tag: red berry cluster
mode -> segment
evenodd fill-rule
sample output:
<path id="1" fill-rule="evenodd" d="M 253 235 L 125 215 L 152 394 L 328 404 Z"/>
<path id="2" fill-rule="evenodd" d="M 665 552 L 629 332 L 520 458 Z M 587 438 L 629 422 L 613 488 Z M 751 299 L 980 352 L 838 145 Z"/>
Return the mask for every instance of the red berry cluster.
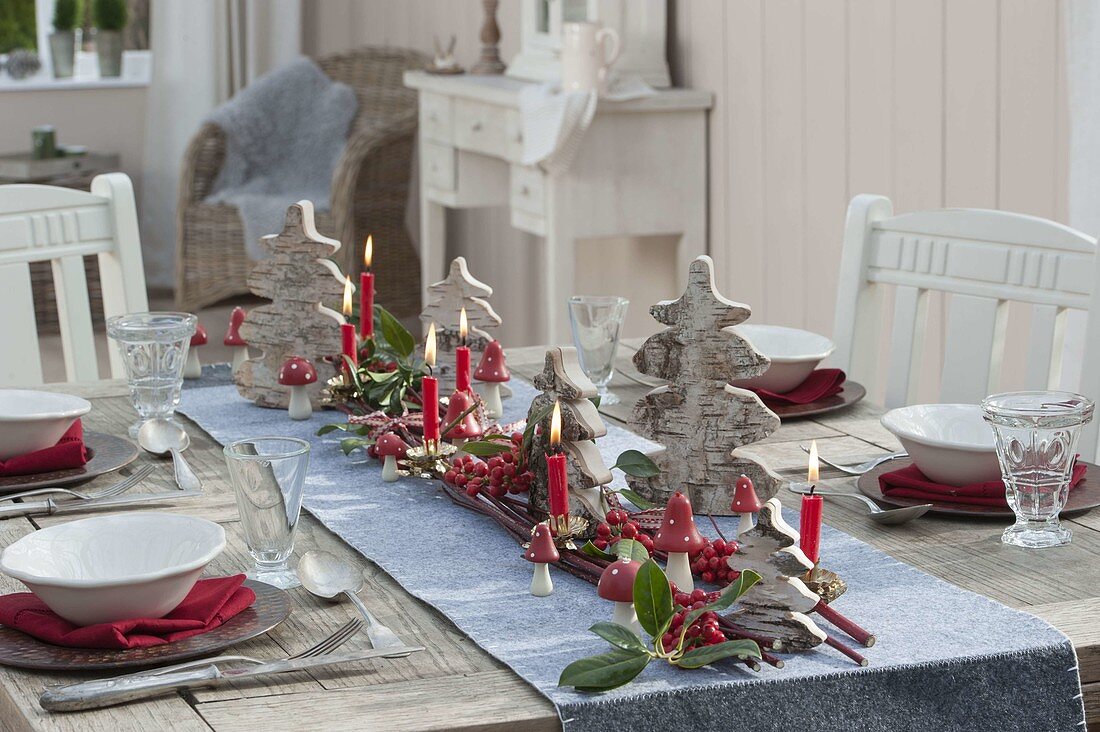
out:
<path id="1" fill-rule="evenodd" d="M 598 524 L 596 528 L 596 537 L 592 542 L 599 550 L 605 550 L 622 539 L 633 539 L 637 541 L 652 555 L 654 551 L 653 538 L 643 531 L 638 523 L 630 520 L 628 513 L 622 509 L 611 509 L 606 514 L 605 521 Z"/>
<path id="2" fill-rule="evenodd" d="M 700 552 L 690 557 L 690 565 L 693 576 L 697 576 L 705 582 L 718 584 L 722 586 L 728 585 L 739 576 L 739 572 L 729 567 L 726 558 L 737 551 L 738 545 L 736 541 L 729 541 L 720 538 L 712 540 L 708 539 L 707 544 Z"/>
<path id="3" fill-rule="evenodd" d="M 721 596 L 719 592 L 708 593 L 698 587 L 690 593 L 679 592 L 674 583 L 670 583 L 676 608 L 669 630 L 662 637 L 661 641 L 664 652 L 668 652 L 676 648 L 688 613 L 716 601 Z M 684 650 L 698 646 L 718 644 L 727 640 L 718 623 L 717 612 L 707 611 L 694 620 L 685 633 Z"/>
<path id="4" fill-rule="evenodd" d="M 483 490 L 493 497 L 500 498 L 509 493 L 517 494 L 528 492 L 535 475 L 529 470 L 520 469 L 519 465 L 522 434 L 517 432 L 511 436 L 510 450 L 492 456 L 485 460 L 481 460 L 467 454 L 455 458 L 450 469 L 444 475 L 445 482 L 465 489 L 468 496 L 473 497 Z"/>

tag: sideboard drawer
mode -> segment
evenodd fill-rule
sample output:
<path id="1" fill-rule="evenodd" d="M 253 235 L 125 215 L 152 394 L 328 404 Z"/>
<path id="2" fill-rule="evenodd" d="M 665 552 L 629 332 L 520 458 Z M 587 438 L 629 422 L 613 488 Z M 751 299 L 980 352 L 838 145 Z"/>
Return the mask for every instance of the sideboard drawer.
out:
<path id="1" fill-rule="evenodd" d="M 423 157 L 422 168 L 425 181 L 429 186 L 440 190 L 449 191 L 455 190 L 457 186 L 456 175 L 456 151 L 452 147 L 428 141 L 424 141 L 421 147 L 421 153 Z"/>
<path id="2" fill-rule="evenodd" d="M 425 139 L 448 144 L 452 143 L 452 98 L 444 95 L 428 93 L 420 93 L 419 118 L 420 134 Z"/>
<path id="3" fill-rule="evenodd" d="M 508 114 L 518 114 L 514 111 L 499 106 L 462 99 L 454 99 L 454 145 L 460 149 L 481 153 L 495 157 L 508 159 L 512 145 L 508 136 L 509 129 Z"/>
<path id="4" fill-rule="evenodd" d="M 510 203 L 511 207 L 537 216 L 544 216 L 545 200 L 545 175 L 538 167 L 512 165 L 511 170 Z"/>

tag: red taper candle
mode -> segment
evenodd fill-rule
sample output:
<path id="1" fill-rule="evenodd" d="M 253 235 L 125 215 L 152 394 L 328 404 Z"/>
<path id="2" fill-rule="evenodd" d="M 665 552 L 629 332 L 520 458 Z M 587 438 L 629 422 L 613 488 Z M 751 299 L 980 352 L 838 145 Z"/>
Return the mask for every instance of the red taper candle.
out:
<path id="1" fill-rule="evenodd" d="M 373 247 L 372 237 L 368 236 L 364 251 L 364 270 L 360 276 L 360 333 L 363 339 L 372 338 L 374 333 L 373 317 L 374 297 L 374 275 L 371 270 Z"/>
<path id="2" fill-rule="evenodd" d="M 357 344 L 356 331 L 353 324 L 346 322 L 340 325 L 341 333 L 342 355 L 348 359 L 357 367 Z M 346 319 L 352 315 L 352 287 L 350 277 L 346 277 L 343 299 L 343 313 Z M 346 371 L 348 367 L 346 359 L 342 365 Z"/>
<path id="3" fill-rule="evenodd" d="M 438 380 L 433 376 L 424 376 L 422 382 L 423 430 L 425 442 L 438 444 L 440 438 L 439 397 L 439 389 Z M 436 359 L 436 345 L 435 326 L 433 322 L 429 327 L 425 345 L 425 361 L 429 367 L 429 372 L 434 367 Z"/>
<path id="4" fill-rule="evenodd" d="M 471 385 L 471 352 L 467 346 L 468 328 L 466 311 L 463 306 L 460 313 L 460 323 L 459 330 L 461 345 L 456 348 L 456 391 L 469 392 Z"/>
<path id="5" fill-rule="evenodd" d="M 812 441 L 810 450 L 807 480 L 811 485 L 810 494 L 803 495 L 801 503 L 800 522 L 800 547 L 809 560 L 817 565 L 819 557 L 823 505 L 823 496 L 814 495 L 815 484 L 819 479 L 819 471 L 816 441 Z"/>
<path id="6" fill-rule="evenodd" d="M 566 525 L 569 508 L 567 468 L 567 458 L 565 454 L 560 452 L 561 424 L 560 406 L 556 401 L 551 420 L 549 448 L 554 452 L 546 456 L 548 481 L 548 498 L 551 528 L 558 534 Z"/>

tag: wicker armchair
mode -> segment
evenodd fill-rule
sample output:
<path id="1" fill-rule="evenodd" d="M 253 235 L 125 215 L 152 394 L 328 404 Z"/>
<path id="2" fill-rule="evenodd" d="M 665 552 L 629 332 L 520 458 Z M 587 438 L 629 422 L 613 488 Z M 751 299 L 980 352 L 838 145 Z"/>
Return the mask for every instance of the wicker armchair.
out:
<path id="1" fill-rule="evenodd" d="M 405 226 L 407 200 L 417 122 L 417 95 L 403 86 L 403 71 L 423 67 L 428 59 L 417 51 L 369 47 L 316 60 L 327 75 L 354 88 L 360 105 L 346 147 L 333 175 L 331 211 L 317 213 L 318 231 L 342 242 L 338 263 L 349 275 L 362 269 L 362 243 L 369 232 L 375 239 L 373 270 L 378 274 L 376 301 L 401 318 L 419 313 L 419 261 Z M 245 249 L 243 226 L 234 205 L 205 203 L 225 156 L 225 134 L 215 124 L 205 124 L 187 146 L 181 174 L 177 230 L 176 298 L 179 309 L 191 311 L 232 296 L 247 293 L 246 280 L 252 266 Z"/>

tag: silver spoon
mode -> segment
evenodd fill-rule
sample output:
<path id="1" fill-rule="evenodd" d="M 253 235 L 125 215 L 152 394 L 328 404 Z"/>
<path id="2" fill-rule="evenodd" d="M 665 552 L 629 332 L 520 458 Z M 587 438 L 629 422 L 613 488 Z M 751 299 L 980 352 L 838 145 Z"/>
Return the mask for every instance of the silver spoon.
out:
<path id="1" fill-rule="evenodd" d="M 148 452 L 159 455 L 170 453 L 172 457 L 176 483 L 181 490 L 190 491 L 200 491 L 203 485 L 180 453 L 189 447 L 190 442 L 188 434 L 182 428 L 170 421 L 162 418 L 155 418 L 147 421 L 141 426 L 138 435 L 139 445 Z"/>
<path id="2" fill-rule="evenodd" d="M 897 525 L 905 523 L 924 515 L 934 504 L 924 504 L 908 507 L 889 509 L 882 509 L 871 499 L 859 493 L 828 490 L 829 491 L 815 490 L 813 494 L 825 497 L 837 496 L 857 499 L 866 504 L 870 511 L 869 516 L 872 521 L 884 525 Z M 811 489 L 789 483 L 788 487 L 791 492 L 802 495 L 809 494 Z"/>
<path id="3" fill-rule="evenodd" d="M 328 599 L 333 599 L 342 594 L 352 601 L 367 622 L 366 631 L 374 649 L 405 645 L 395 633 L 376 619 L 357 595 L 364 585 L 362 572 L 352 564 L 339 558 L 331 553 L 319 550 L 309 550 L 298 562 L 297 573 L 302 585 L 313 595 Z M 399 657 L 410 655 L 406 652 L 395 654 L 391 657 Z"/>

